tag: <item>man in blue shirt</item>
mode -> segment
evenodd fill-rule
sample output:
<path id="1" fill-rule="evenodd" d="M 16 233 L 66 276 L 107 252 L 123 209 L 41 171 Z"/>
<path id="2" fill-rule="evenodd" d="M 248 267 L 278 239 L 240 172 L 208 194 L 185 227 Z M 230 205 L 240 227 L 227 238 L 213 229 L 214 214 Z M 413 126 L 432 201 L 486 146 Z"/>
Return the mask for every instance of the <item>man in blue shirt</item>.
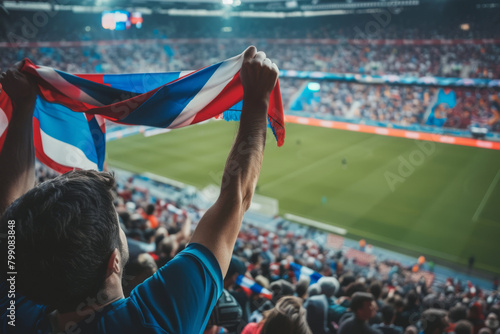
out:
<path id="1" fill-rule="evenodd" d="M 244 90 L 243 109 L 238 133 L 226 163 L 220 196 L 199 222 L 189 245 L 170 262 L 133 290 L 129 298 L 124 298 L 122 287 L 123 268 L 128 258 L 126 238 L 119 225 L 112 194 L 114 179 L 110 174 L 93 171 L 76 171 L 68 173 L 34 187 L 34 155 L 32 117 L 37 93 L 36 84 L 15 68 L 0 74 L 0 83 L 13 102 L 14 111 L 0 156 L 0 211 L 3 215 L 0 221 L 0 243 L 3 261 L 0 285 L 0 332 L 37 333 L 203 333 L 211 312 L 223 290 L 223 278 L 227 271 L 244 212 L 249 208 L 261 168 L 265 143 L 268 103 L 278 76 L 277 66 L 252 46 L 245 51 L 240 77 Z M 7 272 L 8 235 L 12 235 L 15 230 L 15 284 Z"/>

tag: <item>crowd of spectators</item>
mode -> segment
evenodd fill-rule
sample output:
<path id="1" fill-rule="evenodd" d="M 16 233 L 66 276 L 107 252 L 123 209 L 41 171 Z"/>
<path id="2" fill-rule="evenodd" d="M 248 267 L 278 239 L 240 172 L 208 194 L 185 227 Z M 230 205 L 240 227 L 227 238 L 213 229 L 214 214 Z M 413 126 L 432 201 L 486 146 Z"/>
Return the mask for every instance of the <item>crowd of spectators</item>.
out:
<path id="1" fill-rule="evenodd" d="M 251 37 L 243 32 L 250 21 L 232 22 L 234 32 L 226 37 L 212 30 L 230 24 L 223 19 L 211 18 L 188 21 L 175 18 L 163 23 L 160 16 L 147 17 L 151 24 L 145 25 L 143 30 L 130 30 L 123 32 L 104 31 L 91 25 L 89 32 L 81 27 L 93 21 L 87 15 L 77 16 L 72 24 L 81 28 L 53 31 L 53 24 L 39 29 L 37 40 L 51 39 L 55 41 L 66 40 L 109 40 L 127 38 L 126 42 L 116 45 L 97 44 L 93 46 L 0 48 L 0 68 L 6 68 L 11 64 L 26 57 L 38 64 L 55 68 L 71 73 L 126 73 L 178 71 L 198 69 L 241 53 L 251 41 L 265 51 L 282 70 L 293 70 L 378 75 L 389 74 L 420 77 L 429 76 L 500 79 L 500 46 L 495 44 L 401 45 L 357 45 L 345 41 L 336 45 L 312 44 L 300 45 L 287 42 L 287 38 L 334 38 L 389 39 L 402 38 L 409 39 L 430 38 L 437 39 L 497 37 L 494 32 L 485 28 L 486 22 L 493 27 L 498 23 L 488 15 L 481 20 L 470 18 L 471 28 L 469 32 L 458 28 L 458 23 L 427 24 L 409 19 L 402 20 L 392 13 L 393 21 L 375 34 L 351 35 L 364 23 L 373 21 L 374 17 L 366 17 L 354 23 L 343 19 L 334 23 L 322 18 L 307 21 L 306 29 L 296 29 L 296 25 L 288 21 L 277 24 L 272 20 L 260 20 L 251 30 Z M 425 125 L 438 91 L 434 88 L 369 85 L 323 82 L 314 99 L 296 99 L 304 87 L 304 80 L 281 78 L 282 95 L 285 108 L 303 111 L 314 117 L 332 116 L 355 120 L 368 120 L 404 126 Z M 499 132 L 498 102 L 493 91 L 456 89 L 457 105 L 451 108 L 444 108 L 445 128 L 466 129 L 471 125 L 483 126 L 494 132 Z M 216 37 L 218 41 L 189 43 L 140 42 L 136 39 L 152 39 L 159 41 L 169 38 L 181 38 L 185 37 Z M 280 40 L 269 43 L 258 37 L 275 38 Z M 54 21 L 64 18 L 55 16 Z"/>
<path id="2" fill-rule="evenodd" d="M 310 237 L 314 231 L 302 234 L 292 232 L 283 225 L 273 232 L 244 223 L 236 243 L 228 272 L 224 280 L 224 292 L 213 312 L 205 333 L 311 333 L 315 334 L 388 333 L 411 333 L 500 334 L 500 291 L 485 291 L 472 284 L 449 278 L 444 285 L 428 284 L 423 276 L 417 281 L 404 274 L 405 268 L 390 262 L 385 263 L 375 262 L 367 266 L 358 265 L 346 257 L 344 251 L 331 249 L 317 243 Z M 116 191 L 115 204 L 122 228 L 126 233 L 130 256 L 123 278 L 124 295 L 128 296 L 133 288 L 152 275 L 185 247 L 203 210 L 193 205 L 182 206 L 178 203 L 155 199 L 147 188 L 134 186 L 134 176 L 119 184 Z M 240 275 L 247 277 L 269 291 L 271 296 L 253 292 L 236 282 Z M 312 284 L 310 275 L 300 275 L 292 268 L 291 263 L 303 265 L 324 276 L 316 283 Z M 56 175 L 45 167 L 37 163 L 37 181 L 41 182 Z M 381 270 L 391 264 L 391 270 Z"/>
<path id="3" fill-rule="evenodd" d="M 464 45 L 435 47 L 386 46 L 364 47 L 351 45 L 343 46 L 306 46 L 271 44 L 265 46 L 266 51 L 282 69 L 340 72 L 357 72 L 374 74 L 391 73 L 405 73 L 411 75 L 441 75 L 485 77 L 500 77 L 500 50 L 497 45 L 485 46 Z M 87 47 L 67 47 L 21 48 L 0 57 L 0 67 L 5 68 L 17 60 L 27 57 L 36 63 L 55 68 L 71 73 L 120 73 L 177 71 L 200 68 L 231 57 L 241 52 L 245 47 L 245 41 L 228 42 L 222 41 L 217 44 L 205 44 L 201 47 L 195 44 L 164 45 L 152 43 L 139 44 L 134 42 L 120 45 L 107 45 Z M 281 78 L 281 86 L 285 109 L 290 108 L 307 112 L 321 117 L 330 115 L 350 119 L 370 120 L 406 126 L 426 123 L 429 110 L 434 104 L 438 89 L 413 86 L 408 87 L 379 85 L 366 85 L 326 82 L 321 83 L 321 90 L 315 94 L 315 98 L 295 100 L 303 87 L 304 80 Z M 446 108 L 445 128 L 466 129 L 472 124 L 487 127 L 494 132 L 499 132 L 498 106 L 494 92 L 483 89 L 456 89 L 457 105 L 452 108 Z M 469 56 L 465 50 L 470 50 Z"/>
<path id="4" fill-rule="evenodd" d="M 439 88 L 430 88 L 414 86 L 400 87 L 384 85 L 366 85 L 342 83 L 322 82 L 319 91 L 309 94 L 303 94 L 290 106 L 292 110 L 298 110 L 324 118 L 332 116 L 353 120 L 364 120 L 408 126 L 429 124 L 428 119 L 436 102 Z M 455 89 L 456 106 L 442 105 L 443 113 L 443 127 L 457 129 L 467 129 L 472 125 L 486 127 L 495 133 L 500 131 L 500 112 L 497 95 L 485 89 Z"/>
<path id="5" fill-rule="evenodd" d="M 397 46 L 381 45 L 357 45 L 346 43 L 335 45 L 300 45 L 288 44 L 283 40 L 276 43 L 253 41 L 268 53 L 282 70 L 318 71 L 336 73 L 349 73 L 375 75 L 391 74 L 403 76 L 422 77 L 427 76 L 500 79 L 500 48 L 497 44 L 481 45 L 449 45 L 419 46 L 401 45 Z M 5 67 L 13 61 L 27 57 L 37 63 L 46 66 L 53 66 L 65 71 L 83 73 L 118 73 L 154 71 L 171 71 L 195 69 L 232 57 L 242 52 L 250 41 L 243 40 L 220 40 L 216 43 L 169 44 L 155 43 L 142 43 L 130 40 L 121 45 L 103 45 L 95 46 L 54 48 L 56 47 L 2 49 L 1 66 Z"/>

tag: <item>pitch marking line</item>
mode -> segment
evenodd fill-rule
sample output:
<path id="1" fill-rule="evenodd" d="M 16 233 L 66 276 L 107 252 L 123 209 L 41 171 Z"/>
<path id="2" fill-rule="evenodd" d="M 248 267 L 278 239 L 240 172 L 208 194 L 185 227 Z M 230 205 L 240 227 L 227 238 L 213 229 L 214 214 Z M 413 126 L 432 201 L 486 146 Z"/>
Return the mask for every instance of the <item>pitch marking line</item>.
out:
<path id="1" fill-rule="evenodd" d="M 475 213 L 473 217 L 473 222 L 477 222 L 479 216 L 488 200 L 498 181 L 500 177 L 500 169 L 499 169 L 494 179 L 490 185 L 482 200 Z"/>

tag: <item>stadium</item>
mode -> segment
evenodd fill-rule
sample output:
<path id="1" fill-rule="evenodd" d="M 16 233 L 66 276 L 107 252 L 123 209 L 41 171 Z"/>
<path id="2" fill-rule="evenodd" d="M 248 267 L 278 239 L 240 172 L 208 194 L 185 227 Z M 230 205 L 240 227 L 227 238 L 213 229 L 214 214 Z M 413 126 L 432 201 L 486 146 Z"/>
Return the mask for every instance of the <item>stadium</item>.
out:
<path id="1" fill-rule="evenodd" d="M 500 333 L 500 1 L 496 0 L 133 0 L 54 0 L 8 1 L 0 1 L 0 183 L 2 270 L 0 286 L 1 331 L 28 333 L 74 332 L 89 333 L 426 333 Z M 108 227 L 116 219 L 120 229 Z"/>

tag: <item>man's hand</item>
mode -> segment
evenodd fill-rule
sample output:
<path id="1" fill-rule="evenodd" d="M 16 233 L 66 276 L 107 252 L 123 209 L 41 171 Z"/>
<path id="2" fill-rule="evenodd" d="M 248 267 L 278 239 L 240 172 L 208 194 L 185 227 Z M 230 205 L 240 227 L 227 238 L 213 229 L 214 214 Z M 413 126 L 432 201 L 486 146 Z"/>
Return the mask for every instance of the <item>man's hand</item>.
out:
<path id="1" fill-rule="evenodd" d="M 244 53 L 244 59 L 240 73 L 240 76 L 244 90 L 244 96 L 256 102 L 265 101 L 267 102 L 272 91 L 275 87 L 279 72 L 277 65 L 267 58 L 265 53 L 261 51 L 258 52 L 254 46 L 250 46 Z"/>
<path id="2" fill-rule="evenodd" d="M 29 106 L 34 105 L 37 96 L 38 90 L 36 83 L 26 75 L 20 72 L 24 62 L 19 62 L 5 72 L 0 73 L 0 82 L 1 86 L 12 100 L 15 109 L 19 106 Z"/>

